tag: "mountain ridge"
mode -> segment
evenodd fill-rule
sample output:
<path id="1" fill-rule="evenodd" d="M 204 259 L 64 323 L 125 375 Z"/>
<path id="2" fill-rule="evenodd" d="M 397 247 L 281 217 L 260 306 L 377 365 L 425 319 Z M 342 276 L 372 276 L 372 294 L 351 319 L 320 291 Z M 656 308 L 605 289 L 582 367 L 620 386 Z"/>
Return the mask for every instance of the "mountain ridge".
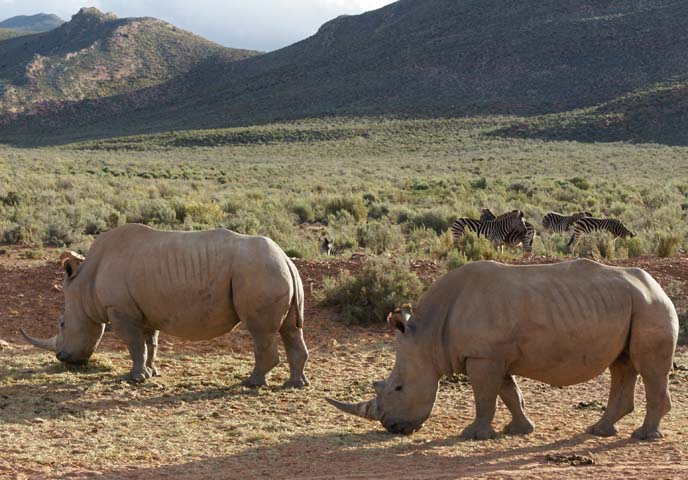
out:
<path id="1" fill-rule="evenodd" d="M 113 134 L 121 135 L 176 130 L 231 127 L 312 117 L 378 115 L 421 117 L 489 115 L 550 116 L 598 108 L 594 118 L 605 118 L 605 105 L 617 105 L 617 116 L 633 115 L 624 105 L 647 108 L 648 102 L 633 100 L 634 95 L 688 76 L 688 3 L 671 0 L 658 0 L 651 3 L 622 0 L 536 0 L 505 2 L 497 0 L 403 0 L 361 15 L 340 16 L 324 24 L 315 35 L 282 49 L 259 55 L 255 52 L 227 59 L 218 56 L 198 63 L 154 86 L 167 92 L 139 105 L 115 95 L 73 100 L 46 113 L 31 115 L 19 114 L 5 124 L 40 129 L 41 125 L 71 125 L 85 111 L 88 124 L 80 134 L 85 138 Z M 651 141 L 653 125 L 640 124 L 637 134 L 620 136 L 618 127 L 596 138 Z M 543 135 L 552 129 L 516 129 L 518 135 Z M 577 113 L 576 119 L 606 128 L 606 124 Z M 687 136 L 675 128 L 673 142 L 688 143 Z M 149 95 L 152 85 L 146 85 L 129 95 Z M 574 138 L 580 129 L 567 129 Z M 182 82 L 187 88 L 175 88 L 175 82 Z M 662 104 L 652 100 L 651 104 L 661 110 Z"/>
<path id="2" fill-rule="evenodd" d="M 24 15 L 16 16 L 0 21 L 0 29 L 7 29 L 22 33 L 39 33 L 49 31 L 55 29 L 66 22 L 58 16 L 53 14 L 48 14 L 40 13 L 33 15 Z"/>

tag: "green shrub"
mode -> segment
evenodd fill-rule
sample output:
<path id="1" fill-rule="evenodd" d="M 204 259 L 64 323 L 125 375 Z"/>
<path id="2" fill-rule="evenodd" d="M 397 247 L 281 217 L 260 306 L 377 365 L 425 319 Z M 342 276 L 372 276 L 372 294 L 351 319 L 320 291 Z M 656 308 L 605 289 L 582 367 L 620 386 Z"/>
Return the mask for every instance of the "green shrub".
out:
<path id="1" fill-rule="evenodd" d="M 577 176 L 570 179 L 569 178 L 569 183 L 570 183 L 577 188 L 581 190 L 588 190 L 592 187 L 591 186 L 590 182 L 586 179 L 582 177 Z"/>
<path id="2" fill-rule="evenodd" d="M 311 205 L 307 203 L 297 203 L 292 206 L 292 211 L 298 218 L 299 223 L 310 223 L 314 221 L 315 217 L 314 211 Z"/>
<path id="3" fill-rule="evenodd" d="M 449 272 L 454 269 L 466 264 L 470 261 L 464 253 L 454 250 L 448 254 L 445 264 L 445 271 Z"/>
<path id="4" fill-rule="evenodd" d="M 423 285 L 416 275 L 411 271 L 408 262 L 404 260 L 380 257 L 370 259 L 365 263 L 360 271 L 354 274 L 343 272 L 339 277 L 326 279 L 324 287 L 321 293 L 322 304 L 339 307 L 341 319 L 347 323 L 364 323 L 384 322 L 388 313 L 401 304 L 415 302 L 423 291 Z"/>
<path id="5" fill-rule="evenodd" d="M 376 254 L 399 249 L 404 244 L 404 239 L 398 226 L 394 226 L 388 222 L 369 221 L 365 224 L 359 225 L 357 229 L 357 239 L 358 245 Z"/>
<path id="6" fill-rule="evenodd" d="M 453 221 L 453 217 L 446 215 L 443 211 L 427 210 L 415 215 L 407 222 L 410 227 L 415 228 L 427 228 L 432 230 L 438 235 L 448 231 Z"/>
<path id="7" fill-rule="evenodd" d="M 611 234 L 604 232 L 595 232 L 595 233 L 584 235 L 578 245 L 575 253 L 580 257 L 587 257 L 592 258 L 598 261 L 607 259 L 610 260 L 617 258 L 616 247 L 614 239 Z"/>
<path id="8" fill-rule="evenodd" d="M 217 203 L 211 202 L 206 202 L 208 203 L 192 201 L 184 206 L 184 217 L 191 217 L 194 223 L 211 226 L 217 226 L 225 219 L 225 212 Z"/>
<path id="9" fill-rule="evenodd" d="M 472 182 L 471 181 L 471 186 L 473 189 L 480 190 L 484 190 L 488 187 L 486 178 L 482 177 L 478 179 Z"/>
<path id="10" fill-rule="evenodd" d="M 463 254 L 468 259 L 472 261 L 483 260 L 491 260 L 497 258 L 497 252 L 490 241 L 483 237 L 478 237 L 474 232 L 468 232 L 461 237 L 456 243 L 459 252 Z"/>
<path id="11" fill-rule="evenodd" d="M 644 242 L 637 236 L 633 238 L 619 239 L 620 247 L 626 250 L 628 258 L 633 258 L 638 257 L 642 255 L 647 251 L 645 247 Z"/>
<path id="12" fill-rule="evenodd" d="M 325 205 L 325 213 L 327 216 L 332 215 L 336 216 L 343 212 L 349 213 L 357 222 L 367 217 L 368 210 L 362 198 L 358 197 L 339 197 L 327 201 Z"/>
<path id="13" fill-rule="evenodd" d="M 171 225 L 175 223 L 177 217 L 176 212 L 165 200 L 159 199 L 154 199 L 146 202 L 142 207 L 139 215 L 132 218 L 131 222 L 153 225 Z"/>
<path id="14" fill-rule="evenodd" d="M 677 254 L 678 248 L 680 243 L 680 239 L 676 235 L 666 234 L 660 234 L 657 238 L 657 245 L 655 250 L 657 257 L 671 257 Z"/>
<path id="15" fill-rule="evenodd" d="M 666 292 L 673 303 L 677 312 L 679 321 L 679 330 L 678 345 L 684 345 L 688 344 L 688 303 L 684 294 L 685 283 L 680 281 L 673 280 L 667 285 Z"/>

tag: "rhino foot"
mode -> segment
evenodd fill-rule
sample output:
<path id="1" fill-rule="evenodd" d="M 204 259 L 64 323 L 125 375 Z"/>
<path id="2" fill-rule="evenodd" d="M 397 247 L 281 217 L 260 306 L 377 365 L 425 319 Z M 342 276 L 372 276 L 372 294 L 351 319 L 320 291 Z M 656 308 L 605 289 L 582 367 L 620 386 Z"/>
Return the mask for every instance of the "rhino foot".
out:
<path id="1" fill-rule="evenodd" d="M 265 378 L 261 379 L 257 379 L 252 377 L 250 377 L 243 381 L 241 385 L 245 387 L 252 388 L 268 387 L 268 384 Z"/>
<path id="2" fill-rule="evenodd" d="M 463 430 L 460 436 L 465 440 L 484 440 L 491 439 L 496 437 L 496 432 L 491 425 L 482 425 L 473 423 L 467 427 Z"/>
<path id="3" fill-rule="evenodd" d="M 532 433 L 534 429 L 534 423 L 527 418 L 522 420 L 518 421 L 513 420 L 508 424 L 504 427 L 503 432 L 508 435 L 524 435 Z"/>
<path id="4" fill-rule="evenodd" d="M 660 439 L 664 436 L 662 432 L 657 428 L 653 429 L 643 426 L 634 431 L 631 438 L 638 440 L 648 440 L 648 441 Z"/>
<path id="5" fill-rule="evenodd" d="M 586 433 L 598 436 L 604 437 L 615 436 L 618 432 L 617 428 L 613 425 L 611 425 L 604 423 L 599 422 L 587 428 Z"/>
<path id="6" fill-rule="evenodd" d="M 309 382 L 306 376 L 302 374 L 299 379 L 293 380 L 295 379 L 290 379 L 285 382 L 284 381 L 283 388 L 287 389 L 290 388 L 295 388 L 299 389 L 309 385 Z"/>
<path id="7" fill-rule="evenodd" d="M 144 370 L 133 370 L 125 377 L 130 381 L 136 383 L 142 383 L 147 379 L 153 377 L 152 371 L 146 367 L 144 367 Z"/>

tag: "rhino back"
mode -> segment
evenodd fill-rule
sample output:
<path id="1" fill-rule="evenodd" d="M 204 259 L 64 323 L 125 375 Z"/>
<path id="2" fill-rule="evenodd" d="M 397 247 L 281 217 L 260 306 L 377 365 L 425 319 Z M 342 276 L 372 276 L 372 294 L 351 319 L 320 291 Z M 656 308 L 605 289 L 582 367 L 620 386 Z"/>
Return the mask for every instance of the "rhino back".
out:
<path id="1" fill-rule="evenodd" d="M 463 361 L 470 357 L 499 359 L 507 363 L 512 373 L 554 384 L 573 384 L 592 378 L 603 371 L 625 348 L 629 337 L 634 301 L 642 293 L 643 285 L 625 269 L 610 267 L 587 261 L 575 261 L 549 265 L 525 266 L 508 266 L 487 262 L 480 262 L 445 277 L 422 300 L 433 308 L 442 302 L 449 303 L 444 320 L 439 318 L 442 339 L 448 360 L 454 369 L 460 369 Z"/>
<path id="2" fill-rule="evenodd" d="M 213 338 L 230 330 L 240 321 L 232 299 L 232 281 L 252 275 L 265 276 L 265 264 L 274 263 L 280 252 L 274 243 L 261 237 L 250 237 L 223 230 L 199 232 L 164 232 L 137 226 L 103 242 L 98 274 L 96 290 L 102 303 L 126 310 L 127 314 L 140 316 L 151 327 L 176 336 L 193 340 Z M 273 269 L 279 275 L 281 265 L 275 265 Z M 253 278 L 258 284 L 262 278 Z"/>

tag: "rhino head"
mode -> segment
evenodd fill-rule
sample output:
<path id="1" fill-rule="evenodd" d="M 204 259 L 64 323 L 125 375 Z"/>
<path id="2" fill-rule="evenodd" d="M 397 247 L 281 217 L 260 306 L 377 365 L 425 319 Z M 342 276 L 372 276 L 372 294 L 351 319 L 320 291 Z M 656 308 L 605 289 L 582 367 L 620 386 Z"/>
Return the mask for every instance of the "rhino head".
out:
<path id="1" fill-rule="evenodd" d="M 90 280 L 84 275 L 79 275 L 84 257 L 74 252 L 69 251 L 63 253 L 60 260 L 65 273 L 63 288 L 65 299 L 65 307 L 63 315 L 58 319 L 59 333 L 50 339 L 38 339 L 31 336 L 22 328 L 21 333 L 28 342 L 37 347 L 55 352 L 57 358 L 61 361 L 74 364 L 83 364 L 87 362 L 99 343 L 106 325 L 91 320 L 84 309 L 82 292 Z"/>
<path id="2" fill-rule="evenodd" d="M 390 327 L 396 331 L 396 360 L 391 374 L 384 380 L 372 383 L 378 396 L 369 401 L 357 403 L 345 403 L 326 397 L 328 402 L 341 410 L 370 420 L 379 421 L 390 433 L 410 434 L 420 429 L 431 413 L 437 396 L 439 376 L 428 353 L 428 349 L 423 348 L 416 325 L 411 321 L 412 312 L 410 306 L 407 305 L 390 313 L 387 320 Z"/>

